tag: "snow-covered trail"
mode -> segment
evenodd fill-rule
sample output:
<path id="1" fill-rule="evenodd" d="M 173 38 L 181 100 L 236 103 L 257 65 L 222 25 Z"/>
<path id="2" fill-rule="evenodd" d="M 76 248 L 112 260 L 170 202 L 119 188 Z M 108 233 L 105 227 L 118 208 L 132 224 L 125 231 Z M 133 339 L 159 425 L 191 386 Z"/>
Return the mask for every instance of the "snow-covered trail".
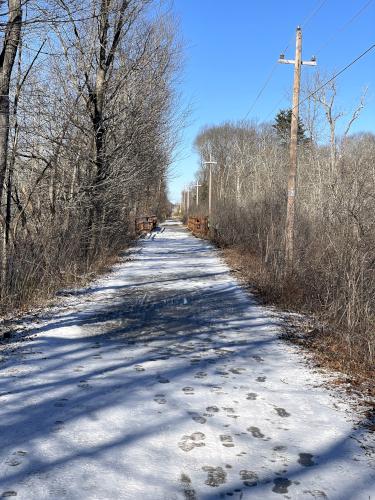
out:
<path id="1" fill-rule="evenodd" d="M 194 238 L 182 226 L 168 224 L 141 243 L 131 261 L 117 265 L 112 273 L 96 282 L 94 287 L 78 291 L 67 306 L 58 308 L 44 320 L 29 327 L 33 340 L 17 343 L 13 351 L 5 352 L 0 368 L 0 497 L 14 496 L 23 500 L 58 499 L 134 499 L 147 500 L 239 498 L 250 499 L 293 499 L 326 498 L 338 500 L 375 498 L 374 460 L 360 446 L 371 439 L 364 429 L 353 430 L 354 419 L 345 403 L 322 387 L 324 377 L 306 365 L 297 349 L 279 341 L 277 320 L 267 309 L 256 304 L 241 288 L 209 244 Z"/>

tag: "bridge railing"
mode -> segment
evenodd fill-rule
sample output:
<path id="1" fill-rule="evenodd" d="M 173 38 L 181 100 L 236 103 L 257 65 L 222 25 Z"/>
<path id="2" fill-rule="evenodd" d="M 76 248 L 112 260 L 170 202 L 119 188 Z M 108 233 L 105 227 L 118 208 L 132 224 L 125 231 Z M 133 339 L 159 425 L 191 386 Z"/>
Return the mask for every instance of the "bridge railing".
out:
<path id="1" fill-rule="evenodd" d="M 149 232 L 156 228 L 157 224 L 157 218 L 154 214 L 149 216 L 145 216 L 137 217 L 135 220 L 135 229 L 137 233 Z"/>
<path id="2" fill-rule="evenodd" d="M 207 236 L 209 230 L 208 217 L 189 217 L 188 222 L 188 229 L 194 234 L 198 236 Z"/>

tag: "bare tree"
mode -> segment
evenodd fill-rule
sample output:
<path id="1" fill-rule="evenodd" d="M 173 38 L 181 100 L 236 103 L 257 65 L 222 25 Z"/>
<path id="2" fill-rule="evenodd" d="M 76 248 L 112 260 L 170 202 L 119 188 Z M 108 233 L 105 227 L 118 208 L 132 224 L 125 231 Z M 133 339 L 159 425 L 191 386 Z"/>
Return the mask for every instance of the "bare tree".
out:
<path id="1" fill-rule="evenodd" d="M 8 0 L 8 20 L 6 24 L 0 55 L 0 203 L 2 199 L 7 166 L 9 131 L 9 116 L 10 112 L 9 99 L 9 94 L 12 72 L 20 40 L 22 17 L 21 0 Z"/>
<path id="2" fill-rule="evenodd" d="M 1 310 L 21 305 L 37 296 L 46 296 L 63 283 L 74 281 L 83 273 L 97 269 L 108 256 L 115 254 L 134 237 L 134 216 L 152 212 L 162 217 L 169 209 L 166 181 L 180 122 L 174 76 L 179 69 L 180 49 L 173 17 L 148 0 L 86 0 L 83 4 L 77 0 L 51 0 L 33 4 L 28 18 L 22 21 L 24 43 L 16 77 L 10 83 L 11 94 L 16 97 L 11 103 L 11 140 L 8 146 L 8 163 L 6 219 L 2 234 L 4 244 L 0 252 L 7 278 L 1 281 L 5 292 L 0 304 Z"/>

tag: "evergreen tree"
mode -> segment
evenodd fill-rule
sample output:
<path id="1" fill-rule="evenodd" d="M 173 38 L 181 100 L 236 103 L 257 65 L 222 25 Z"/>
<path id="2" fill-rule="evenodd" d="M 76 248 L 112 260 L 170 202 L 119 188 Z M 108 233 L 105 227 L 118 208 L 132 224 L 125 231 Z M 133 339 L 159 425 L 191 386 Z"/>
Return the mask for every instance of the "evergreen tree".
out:
<path id="1" fill-rule="evenodd" d="M 275 130 L 278 137 L 283 145 L 289 145 L 290 141 L 290 134 L 292 115 L 292 109 L 286 110 L 280 110 L 278 114 L 276 115 L 274 124 L 272 126 Z M 304 126 L 302 122 L 299 117 L 298 122 L 298 131 L 297 136 L 298 144 L 306 144 L 310 139 L 306 136 L 306 132 Z"/>

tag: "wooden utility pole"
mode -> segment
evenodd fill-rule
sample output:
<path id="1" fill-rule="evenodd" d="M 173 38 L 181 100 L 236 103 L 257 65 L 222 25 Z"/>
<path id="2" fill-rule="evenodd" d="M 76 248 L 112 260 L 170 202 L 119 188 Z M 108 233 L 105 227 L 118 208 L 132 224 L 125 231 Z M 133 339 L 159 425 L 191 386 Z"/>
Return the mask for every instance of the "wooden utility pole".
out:
<path id="1" fill-rule="evenodd" d="M 218 163 L 217 162 L 212 160 L 212 156 L 210 152 L 210 160 L 204 162 L 205 165 L 209 165 L 209 205 L 208 209 L 210 218 L 212 211 L 212 165 L 216 165 Z"/>
<path id="2" fill-rule="evenodd" d="M 210 163 L 209 168 L 209 210 L 208 208 L 209 213 L 209 217 L 211 217 L 212 207 L 212 166 Z"/>
<path id="3" fill-rule="evenodd" d="M 300 27 L 297 27 L 296 34 L 296 51 L 294 60 L 286 60 L 284 54 L 281 54 L 278 62 L 285 64 L 294 64 L 294 72 L 293 95 L 291 123 L 290 146 L 290 160 L 288 181 L 287 208 L 285 234 L 285 260 L 288 271 L 292 269 L 294 257 L 294 236 L 295 214 L 296 186 L 296 182 L 298 158 L 297 154 L 298 140 L 299 110 L 300 85 L 301 73 L 301 67 L 303 63 L 305 65 L 316 66 L 316 61 L 314 57 L 310 61 L 302 62 L 302 31 Z"/>
<path id="4" fill-rule="evenodd" d="M 181 211 L 185 212 L 186 211 L 185 196 L 185 190 L 183 190 L 181 194 L 182 194 L 181 207 Z"/>
<path id="5" fill-rule="evenodd" d="M 195 187 L 196 187 L 196 204 L 197 208 L 199 204 L 199 187 L 201 187 L 201 186 L 198 182 L 197 180 Z"/>

